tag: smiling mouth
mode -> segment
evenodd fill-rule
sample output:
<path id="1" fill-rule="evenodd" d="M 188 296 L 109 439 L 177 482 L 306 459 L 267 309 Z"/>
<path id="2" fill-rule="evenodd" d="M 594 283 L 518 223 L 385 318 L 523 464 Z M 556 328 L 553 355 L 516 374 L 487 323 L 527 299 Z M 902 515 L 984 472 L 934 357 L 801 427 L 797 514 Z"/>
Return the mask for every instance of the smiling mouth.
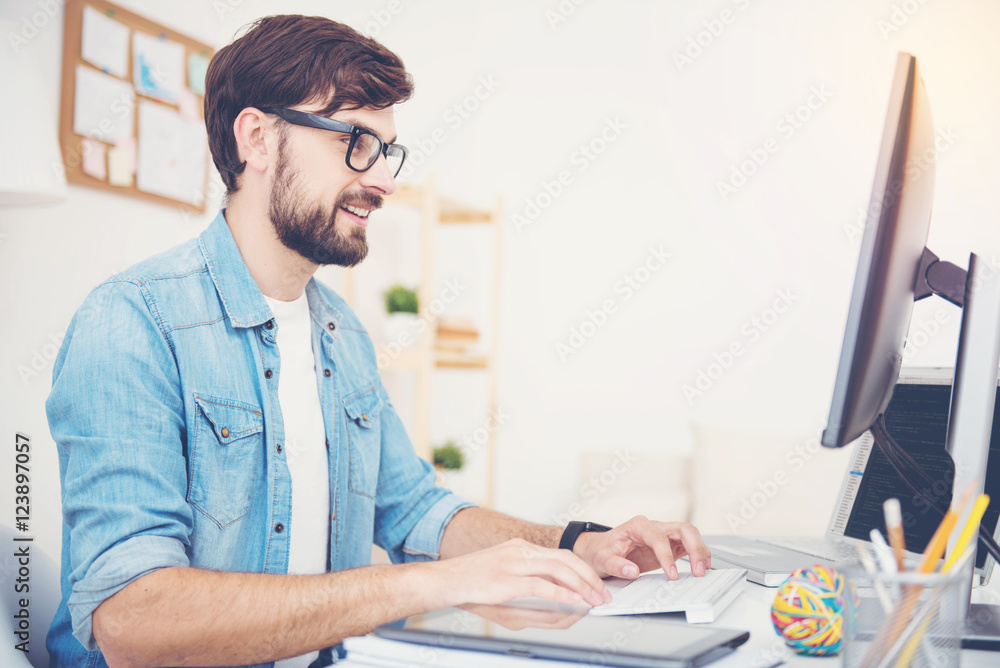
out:
<path id="1" fill-rule="evenodd" d="M 341 208 L 363 219 L 367 219 L 368 216 L 373 209 L 367 209 L 356 206 L 350 205 L 345 205 L 341 207 Z"/>

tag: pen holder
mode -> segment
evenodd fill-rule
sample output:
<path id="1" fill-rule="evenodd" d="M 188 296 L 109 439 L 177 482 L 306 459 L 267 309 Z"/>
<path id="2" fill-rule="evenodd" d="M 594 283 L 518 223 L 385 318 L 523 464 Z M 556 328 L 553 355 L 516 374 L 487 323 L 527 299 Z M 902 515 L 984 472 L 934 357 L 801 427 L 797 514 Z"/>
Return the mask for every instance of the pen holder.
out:
<path id="1" fill-rule="evenodd" d="M 961 638 L 966 610 L 963 585 L 968 579 L 965 569 L 947 574 L 881 573 L 872 574 L 856 569 L 842 569 L 846 582 L 847 591 L 845 595 L 843 665 L 851 667 L 876 668 L 891 667 L 895 668 L 932 666 L 942 668 L 959 666 Z"/>

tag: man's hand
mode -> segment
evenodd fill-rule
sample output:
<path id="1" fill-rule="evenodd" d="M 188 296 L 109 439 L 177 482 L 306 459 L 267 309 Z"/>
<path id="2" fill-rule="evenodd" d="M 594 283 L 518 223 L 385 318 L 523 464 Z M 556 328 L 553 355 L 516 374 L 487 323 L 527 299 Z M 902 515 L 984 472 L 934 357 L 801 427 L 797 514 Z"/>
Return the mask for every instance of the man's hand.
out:
<path id="1" fill-rule="evenodd" d="M 584 600 L 593 607 L 611 601 L 611 595 L 597 573 L 576 555 L 567 550 L 542 547 L 521 539 L 512 539 L 495 546 L 437 562 L 436 569 L 441 578 L 439 585 L 442 598 L 440 607 L 473 603 L 480 604 L 501 604 L 520 597 L 537 597 L 568 605 L 575 605 Z"/>
<path id="2" fill-rule="evenodd" d="M 677 580 L 679 576 L 675 563 L 679 557 L 689 556 L 692 574 L 702 577 L 711 565 L 711 553 L 697 529 L 689 523 L 651 521 L 642 516 L 638 516 L 607 532 L 589 532 L 580 534 L 573 551 L 603 577 L 610 576 L 634 579 L 641 573 L 662 568 L 669 579 Z"/>

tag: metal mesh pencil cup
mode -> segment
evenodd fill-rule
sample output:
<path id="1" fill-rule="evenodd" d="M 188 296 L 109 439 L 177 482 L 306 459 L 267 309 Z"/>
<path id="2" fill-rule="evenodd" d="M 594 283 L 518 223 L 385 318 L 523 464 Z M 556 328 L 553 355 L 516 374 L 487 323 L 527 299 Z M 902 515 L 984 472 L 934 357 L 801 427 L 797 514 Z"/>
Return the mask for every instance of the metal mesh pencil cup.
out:
<path id="1" fill-rule="evenodd" d="M 966 583 L 971 580 L 966 568 L 948 574 L 890 573 L 870 573 L 856 569 L 842 569 L 848 589 L 845 593 L 843 665 L 847 667 L 882 668 L 926 667 L 947 668 L 959 666 L 961 638 L 968 601 Z"/>

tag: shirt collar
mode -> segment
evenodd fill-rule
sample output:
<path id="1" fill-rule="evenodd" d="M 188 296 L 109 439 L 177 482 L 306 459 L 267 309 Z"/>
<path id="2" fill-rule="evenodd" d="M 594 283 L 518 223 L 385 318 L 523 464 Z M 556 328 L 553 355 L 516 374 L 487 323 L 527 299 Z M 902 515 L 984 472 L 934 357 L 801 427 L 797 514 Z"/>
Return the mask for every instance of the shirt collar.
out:
<path id="1" fill-rule="evenodd" d="M 252 327 L 265 323 L 273 317 L 271 310 L 245 263 L 225 218 L 225 209 L 221 211 L 200 236 L 200 247 L 226 313 L 233 327 Z M 335 339 L 339 323 L 344 315 L 335 307 L 324 300 L 315 282 L 315 277 L 311 277 L 305 290 L 312 314 L 326 329 L 328 335 Z"/>
<path id="2" fill-rule="evenodd" d="M 224 216 L 225 210 L 220 210 L 217 216 L 200 236 L 200 247 L 228 318 L 234 327 L 250 327 L 259 325 L 271 319 L 272 313 L 243 259 Z"/>

